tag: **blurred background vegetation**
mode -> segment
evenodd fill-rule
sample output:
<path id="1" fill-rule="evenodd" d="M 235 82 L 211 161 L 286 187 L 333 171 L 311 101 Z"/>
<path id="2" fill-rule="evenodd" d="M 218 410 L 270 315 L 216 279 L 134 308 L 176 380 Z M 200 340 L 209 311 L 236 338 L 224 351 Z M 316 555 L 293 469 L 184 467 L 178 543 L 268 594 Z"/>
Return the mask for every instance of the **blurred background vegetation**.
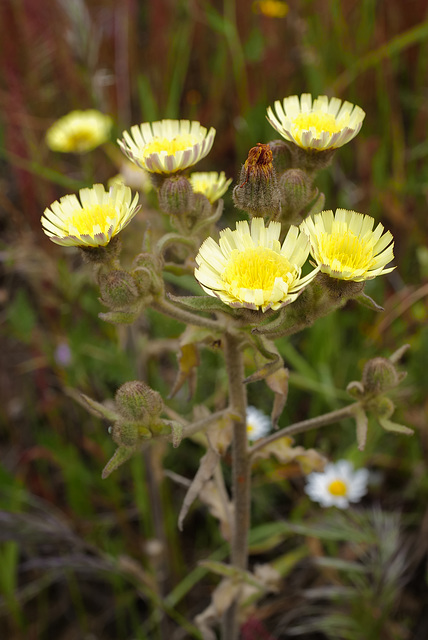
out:
<path id="1" fill-rule="evenodd" d="M 191 118 L 218 129 L 213 150 L 197 170 L 222 170 L 235 179 L 250 147 L 278 137 L 265 118 L 266 107 L 277 99 L 304 92 L 336 96 L 361 106 L 368 113 L 359 136 L 337 152 L 333 165 L 319 176 L 318 186 L 326 194 L 326 208 L 344 207 L 371 214 L 395 235 L 397 270 L 368 284 L 366 290 L 386 311 L 378 314 L 351 304 L 290 340 L 277 342 L 291 372 L 289 401 L 280 421 L 280 426 L 345 405 L 347 382 L 360 378 L 362 365 L 370 356 L 388 356 L 403 343 L 411 344 L 403 367 L 409 372 L 398 399 L 397 420 L 417 430 L 412 439 L 385 433 L 372 423 L 365 452 L 357 451 L 353 424 L 345 422 L 302 437 L 298 444 L 313 445 L 334 460 L 345 456 L 372 471 L 370 490 L 359 511 L 336 514 L 309 503 L 298 469 L 265 462 L 255 469 L 253 559 L 276 562 L 285 577 L 281 592 L 262 602 L 242 631 L 243 640 L 291 637 L 291 633 L 307 639 L 425 640 L 428 636 L 427 598 L 428 494 L 428 327 L 428 211 L 428 9 L 421 0 L 290 0 L 278 16 L 270 15 L 266 4 L 244 0 L 39 0 L 4 0 L 0 4 L 0 227 L 0 343 L 0 637 L 6 640 L 201 638 L 191 621 L 208 603 L 216 579 L 197 563 L 209 556 L 223 560 L 228 552 L 216 522 L 199 503 L 190 511 L 182 534 L 177 531 L 177 514 L 185 489 L 174 477 L 193 478 L 202 449 L 194 442 L 183 442 L 179 449 L 158 445 L 102 481 L 100 472 L 114 449 L 106 425 L 89 415 L 68 395 L 70 387 L 100 400 L 112 398 L 118 385 L 140 376 L 167 397 L 175 376 L 177 339 L 184 327 L 149 311 L 133 329 L 113 327 L 97 319 L 103 309 L 90 271 L 77 252 L 52 245 L 42 232 L 39 219 L 45 207 L 59 197 L 96 181 L 106 183 L 117 171 L 111 160 L 117 152 L 99 148 L 87 156 L 54 153 L 45 146 L 45 131 L 56 119 L 74 109 L 96 108 L 115 118 L 113 140 L 132 124 L 164 118 Z M 169 405 L 188 417 L 194 405 L 206 403 L 211 410 L 223 408 L 227 390 L 220 352 L 203 352 L 195 398 L 189 402 L 185 389 Z M 150 193 L 137 220 L 123 234 L 125 253 L 134 254 L 147 224 L 160 224 Z M 268 413 L 273 399 L 262 382 L 250 387 L 250 402 Z M 233 208 L 230 195 L 225 197 L 224 227 L 243 216 Z"/>

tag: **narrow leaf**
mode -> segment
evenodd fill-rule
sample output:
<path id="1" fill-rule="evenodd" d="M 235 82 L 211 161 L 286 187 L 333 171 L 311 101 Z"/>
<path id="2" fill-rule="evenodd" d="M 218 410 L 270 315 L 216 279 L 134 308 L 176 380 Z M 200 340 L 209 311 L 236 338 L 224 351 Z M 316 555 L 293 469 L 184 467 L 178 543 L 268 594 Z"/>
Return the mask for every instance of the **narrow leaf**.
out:
<path id="1" fill-rule="evenodd" d="M 178 527 L 182 532 L 184 519 L 188 512 L 192 504 L 204 486 L 212 477 L 219 460 L 217 452 L 212 449 L 208 449 L 207 453 L 201 458 L 199 468 L 185 496 L 180 512 L 178 522 Z"/>

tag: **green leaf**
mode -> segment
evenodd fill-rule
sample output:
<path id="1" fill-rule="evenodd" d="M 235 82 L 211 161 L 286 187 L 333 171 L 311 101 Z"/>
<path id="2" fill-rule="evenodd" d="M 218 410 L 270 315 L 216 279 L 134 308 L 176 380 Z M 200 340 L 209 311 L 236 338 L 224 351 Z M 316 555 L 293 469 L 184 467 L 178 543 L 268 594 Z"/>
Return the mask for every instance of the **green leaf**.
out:
<path id="1" fill-rule="evenodd" d="M 176 296 L 172 294 L 168 294 L 168 298 L 186 308 L 199 311 L 210 312 L 216 312 L 218 311 L 234 315 L 234 310 L 219 299 L 208 296 Z"/>
<path id="2" fill-rule="evenodd" d="M 355 300 L 361 305 L 378 312 L 384 311 L 384 308 L 377 304 L 371 297 L 364 293 L 362 293 L 356 297 Z"/>

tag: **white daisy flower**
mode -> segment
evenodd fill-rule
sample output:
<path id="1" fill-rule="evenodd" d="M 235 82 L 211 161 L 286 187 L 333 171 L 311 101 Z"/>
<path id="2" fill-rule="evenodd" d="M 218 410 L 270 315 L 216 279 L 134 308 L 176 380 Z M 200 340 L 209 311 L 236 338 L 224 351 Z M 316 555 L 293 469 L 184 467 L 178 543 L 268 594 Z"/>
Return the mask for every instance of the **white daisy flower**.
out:
<path id="1" fill-rule="evenodd" d="M 326 466 L 323 472 L 314 472 L 308 475 L 305 491 L 312 500 L 318 502 L 324 507 L 335 506 L 344 510 L 351 503 L 359 502 L 363 496 L 367 493 L 367 485 L 369 474 L 368 469 L 361 469 L 354 471 L 353 464 L 346 460 L 340 460 L 336 463 L 331 463 Z"/>
<path id="2" fill-rule="evenodd" d="M 152 173 L 169 174 L 183 170 L 194 165 L 207 155 L 211 149 L 215 138 L 216 131 L 212 126 L 209 131 L 197 121 L 181 120 L 165 120 L 131 126 L 131 133 L 123 131 L 123 140 L 118 140 L 118 144 L 129 159 L 142 168 Z"/>
<path id="3" fill-rule="evenodd" d="M 267 435 L 271 429 L 271 422 L 268 416 L 266 416 L 263 412 L 252 406 L 247 407 L 246 417 L 247 433 L 249 441 L 255 441 Z"/>
<path id="4" fill-rule="evenodd" d="M 270 106 L 267 111 L 267 118 L 271 125 L 287 140 L 304 149 L 319 151 L 341 147 L 355 137 L 361 128 L 366 113 L 360 107 L 334 97 L 330 99 L 324 95 L 313 100 L 311 94 L 304 93 L 300 97 L 296 95 L 284 98 L 282 102 L 278 99 L 274 104 L 275 113 Z"/>

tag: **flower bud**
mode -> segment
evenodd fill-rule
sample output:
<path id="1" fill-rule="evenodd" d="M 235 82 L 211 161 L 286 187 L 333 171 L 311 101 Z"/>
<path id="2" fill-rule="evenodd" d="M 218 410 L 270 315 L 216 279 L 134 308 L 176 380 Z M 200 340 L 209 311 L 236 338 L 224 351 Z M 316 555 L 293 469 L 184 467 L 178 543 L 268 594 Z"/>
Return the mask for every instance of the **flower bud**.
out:
<path id="1" fill-rule="evenodd" d="M 268 143 L 272 153 L 273 165 L 278 175 L 279 175 L 291 167 L 291 155 L 288 144 L 283 140 L 275 140 Z"/>
<path id="2" fill-rule="evenodd" d="M 191 185 L 188 179 L 182 175 L 170 175 L 163 181 L 158 193 L 160 209 L 168 214 L 179 216 L 189 212 L 193 209 L 194 199 L 194 193 Z"/>
<path id="3" fill-rule="evenodd" d="M 146 383 L 139 381 L 130 381 L 121 386 L 116 393 L 115 401 L 118 412 L 127 419 L 139 422 L 149 422 L 152 416 L 157 416 L 162 412 L 164 407 L 162 398 L 160 394 L 152 389 Z"/>
<path id="4" fill-rule="evenodd" d="M 281 209 L 280 196 L 277 180 L 277 175 L 273 165 L 273 156 L 270 147 L 266 144 L 258 143 L 257 146 L 250 149 L 247 159 L 241 170 L 239 185 L 235 186 L 233 193 L 233 199 L 236 206 L 252 215 L 265 216 L 273 218 L 277 218 Z"/>
<path id="5" fill-rule="evenodd" d="M 391 417 L 394 412 L 395 408 L 393 401 L 389 398 L 385 396 L 377 396 L 371 400 L 367 407 L 378 418 L 383 418 L 387 419 Z"/>
<path id="6" fill-rule="evenodd" d="M 298 225 L 305 216 L 303 215 L 305 207 L 307 207 L 316 196 L 316 194 L 313 189 L 313 180 L 308 174 L 300 169 L 289 169 L 283 173 L 279 180 L 279 187 L 281 194 L 282 209 L 280 218 L 289 223 Z"/>
<path id="7" fill-rule="evenodd" d="M 134 304 L 138 301 L 139 295 L 137 287 L 131 274 L 125 271 L 119 270 L 106 273 L 101 273 L 98 278 L 100 289 L 102 302 L 107 306 L 115 310 L 125 308 Z"/>
<path id="8" fill-rule="evenodd" d="M 154 255 L 150 253 L 140 253 L 135 259 L 133 265 L 134 269 L 132 273 L 139 291 L 142 296 L 155 295 L 162 293 L 164 287 L 162 274 L 163 266 L 163 259 L 159 256 Z"/>
<path id="9" fill-rule="evenodd" d="M 138 423 L 123 420 L 119 420 L 113 425 L 111 433 L 112 433 L 112 438 L 117 445 L 122 445 L 128 447 L 134 447 L 137 445 L 139 437 L 138 430 Z"/>
<path id="10" fill-rule="evenodd" d="M 394 364 L 385 358 L 377 357 L 367 362 L 364 367 L 362 377 L 362 382 L 366 391 L 372 393 L 378 394 L 394 387 L 398 384 L 399 380 Z"/>

